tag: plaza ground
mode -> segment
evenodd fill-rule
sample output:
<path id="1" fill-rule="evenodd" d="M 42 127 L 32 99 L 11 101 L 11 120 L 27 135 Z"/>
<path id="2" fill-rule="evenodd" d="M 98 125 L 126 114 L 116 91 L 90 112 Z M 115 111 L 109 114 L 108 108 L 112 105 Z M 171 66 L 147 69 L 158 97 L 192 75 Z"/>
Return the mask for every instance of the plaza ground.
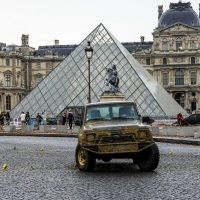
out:
<path id="1" fill-rule="evenodd" d="M 137 165 L 133 164 L 132 159 L 118 160 L 112 160 L 108 164 L 97 160 L 97 164 L 94 171 L 89 173 L 83 173 L 74 167 L 75 163 L 74 153 L 77 142 L 76 138 L 56 138 L 51 137 L 47 138 L 37 137 L 14 137 L 2 136 L 0 139 L 0 194 L 0 199 L 92 199 L 200 199 L 200 193 L 199 185 L 200 171 L 199 165 L 200 161 L 200 147 L 196 146 L 188 145 L 157 143 L 160 151 L 160 163 L 157 169 L 152 172 L 143 172 L 138 169 Z M 7 165 L 7 170 L 2 169 L 5 162 Z M 16 146 L 16 150 L 13 150 L 13 146 Z M 44 147 L 44 151 L 39 150 Z"/>

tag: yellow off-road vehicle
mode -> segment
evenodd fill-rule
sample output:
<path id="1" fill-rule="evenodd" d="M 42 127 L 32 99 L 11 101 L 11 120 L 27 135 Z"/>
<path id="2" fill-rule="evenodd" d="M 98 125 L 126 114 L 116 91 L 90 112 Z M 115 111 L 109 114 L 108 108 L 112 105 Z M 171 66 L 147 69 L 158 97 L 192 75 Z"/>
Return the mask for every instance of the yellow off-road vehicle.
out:
<path id="1" fill-rule="evenodd" d="M 141 170 L 148 171 L 154 170 L 157 166 L 159 162 L 159 151 L 157 146 L 153 140 L 152 133 L 149 127 L 141 122 L 141 117 L 139 114 L 136 104 L 133 102 L 119 101 L 114 102 L 102 102 L 86 104 L 82 118 L 80 121 L 76 121 L 75 124 L 81 126 L 79 131 L 78 138 L 78 142 L 75 153 L 76 161 L 78 167 L 80 171 L 92 171 L 95 167 L 96 159 L 100 159 L 108 163 L 111 159 L 118 158 L 132 158 L 134 162 L 138 165 Z"/>

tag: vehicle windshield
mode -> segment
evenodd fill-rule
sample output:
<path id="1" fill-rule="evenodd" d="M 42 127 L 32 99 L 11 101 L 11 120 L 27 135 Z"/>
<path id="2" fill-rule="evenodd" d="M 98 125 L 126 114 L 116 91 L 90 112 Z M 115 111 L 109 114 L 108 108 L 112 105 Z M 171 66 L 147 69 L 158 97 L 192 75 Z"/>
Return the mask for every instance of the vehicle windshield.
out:
<path id="1" fill-rule="evenodd" d="M 86 122 L 90 120 L 106 120 L 125 119 L 138 119 L 138 115 L 135 107 L 134 104 L 126 104 L 120 103 L 122 104 L 115 104 L 99 105 L 91 106 L 87 107 L 86 116 Z"/>

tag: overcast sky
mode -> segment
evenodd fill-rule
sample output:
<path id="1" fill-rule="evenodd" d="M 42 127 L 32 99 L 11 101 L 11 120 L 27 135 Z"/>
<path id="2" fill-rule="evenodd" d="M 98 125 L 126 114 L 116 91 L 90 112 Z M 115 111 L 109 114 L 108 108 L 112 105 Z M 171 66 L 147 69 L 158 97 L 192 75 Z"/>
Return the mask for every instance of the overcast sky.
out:
<path id="1" fill-rule="evenodd" d="M 54 45 L 54 39 L 59 39 L 61 44 L 78 44 L 94 29 L 102 22 L 109 31 L 121 42 L 130 42 L 139 41 L 141 36 L 145 36 L 145 41 L 151 41 L 153 29 L 157 26 L 158 18 L 158 5 L 163 5 L 165 12 L 169 7 L 170 0 L 136 0 L 59 0 L 1 0 L 1 21 L 0 42 L 4 42 L 8 45 L 12 43 L 21 45 L 21 34 L 29 34 L 29 45 L 36 48 L 43 45 Z M 193 9 L 199 14 L 199 5 L 200 1 L 196 0 L 191 0 Z M 178 1 L 171 1 L 173 2 L 179 2 Z"/>

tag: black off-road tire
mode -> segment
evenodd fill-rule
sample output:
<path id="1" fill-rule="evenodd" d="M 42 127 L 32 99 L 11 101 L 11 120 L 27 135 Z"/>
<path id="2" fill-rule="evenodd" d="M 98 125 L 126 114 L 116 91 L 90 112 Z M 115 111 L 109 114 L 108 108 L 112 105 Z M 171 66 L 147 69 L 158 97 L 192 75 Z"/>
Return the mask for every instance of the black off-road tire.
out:
<path id="1" fill-rule="evenodd" d="M 93 170 L 95 167 L 96 162 L 96 158 L 94 154 L 93 153 L 86 150 L 85 151 L 85 160 L 86 160 L 84 165 L 82 165 L 79 163 L 78 154 L 79 150 L 80 152 L 81 146 L 78 144 L 76 148 L 75 154 L 76 162 L 77 165 L 80 171 L 87 172 L 93 171 Z"/>
<path id="2" fill-rule="evenodd" d="M 159 150 L 157 145 L 155 144 L 141 152 L 140 158 L 139 158 L 137 163 L 139 167 L 142 171 L 150 171 L 155 170 L 159 163 Z"/>

